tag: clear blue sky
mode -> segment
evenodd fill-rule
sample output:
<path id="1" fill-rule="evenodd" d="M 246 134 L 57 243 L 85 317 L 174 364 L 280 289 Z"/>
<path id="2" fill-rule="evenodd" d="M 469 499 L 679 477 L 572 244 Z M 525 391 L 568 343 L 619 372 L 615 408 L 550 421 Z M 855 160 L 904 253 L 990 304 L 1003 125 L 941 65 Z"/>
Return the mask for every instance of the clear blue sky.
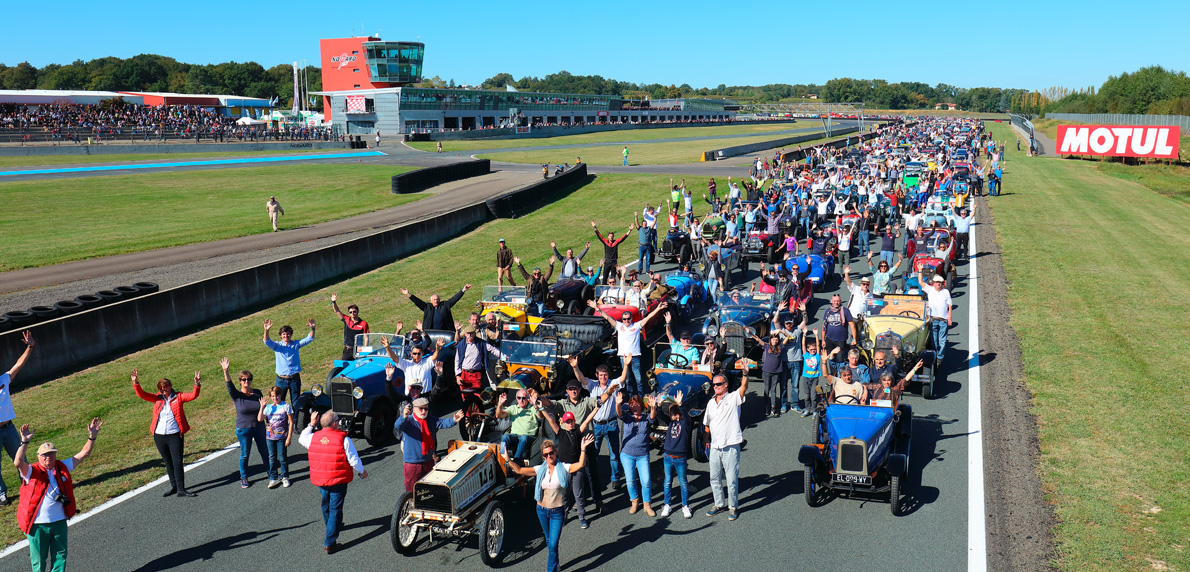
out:
<path id="1" fill-rule="evenodd" d="M 930 2 L 677 2 L 538 2 L 501 3 L 464 0 L 441 2 L 247 2 L 236 4 L 177 2 L 125 5 L 67 0 L 53 3 L 54 18 L 31 25 L 9 25 L 0 36 L 0 61 L 11 66 L 26 60 L 35 66 L 153 52 L 190 63 L 255 61 L 267 67 L 296 60 L 318 61 L 318 39 L 378 32 L 386 40 L 419 40 L 426 44 L 425 74 L 472 85 L 498 73 L 541 76 L 562 70 L 636 82 L 703 86 L 821 83 L 838 76 L 974 86 L 1034 88 L 1098 86 L 1109 76 L 1155 64 L 1178 70 L 1190 70 L 1190 52 L 1173 29 L 1190 19 L 1190 2 L 1058 2 L 1036 1 Z"/>

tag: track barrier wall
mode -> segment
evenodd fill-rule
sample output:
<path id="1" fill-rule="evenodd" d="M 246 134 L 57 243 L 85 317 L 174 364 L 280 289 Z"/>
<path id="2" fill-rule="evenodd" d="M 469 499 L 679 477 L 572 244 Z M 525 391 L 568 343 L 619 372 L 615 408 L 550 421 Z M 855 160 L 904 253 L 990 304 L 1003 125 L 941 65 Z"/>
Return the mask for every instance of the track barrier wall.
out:
<path id="1" fill-rule="evenodd" d="M 721 160 L 773 148 L 797 144 L 822 138 L 825 132 L 805 135 L 725 148 L 704 152 L 703 161 Z M 850 127 L 846 128 L 833 129 L 832 134 L 844 135 L 857 132 L 859 127 Z"/>
<path id="2" fill-rule="evenodd" d="M 349 142 L 299 141 L 284 141 L 264 143 L 216 143 L 202 144 L 186 143 L 152 144 L 153 143 L 106 145 L 99 144 L 85 145 L 68 144 L 58 145 L 17 146 L 0 146 L 0 156 L 56 156 L 79 155 L 144 154 L 180 154 L 213 153 L 248 151 L 256 152 L 302 150 L 330 150 L 351 148 Z"/>
<path id="3" fill-rule="evenodd" d="M 393 176 L 392 181 L 392 194 L 398 194 L 415 193 L 446 183 L 472 177 L 485 175 L 491 172 L 489 159 L 466 161 L 439 166 L 424 168 Z"/>
<path id="4" fill-rule="evenodd" d="M 487 207 L 494 218 L 516 218 L 518 214 L 528 211 L 533 205 L 552 199 L 563 191 L 588 180 L 587 164 L 583 163 L 572 168 L 561 174 L 543 180 L 530 186 L 495 197 L 486 201 Z"/>

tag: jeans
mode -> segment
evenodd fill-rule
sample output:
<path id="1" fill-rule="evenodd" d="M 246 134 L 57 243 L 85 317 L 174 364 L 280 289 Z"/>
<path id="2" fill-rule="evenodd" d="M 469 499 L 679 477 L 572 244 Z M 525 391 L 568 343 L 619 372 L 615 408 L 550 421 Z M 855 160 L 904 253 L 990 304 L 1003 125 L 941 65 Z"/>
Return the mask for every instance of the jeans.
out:
<path id="1" fill-rule="evenodd" d="M 948 326 L 946 320 L 934 319 L 930 323 L 930 328 L 938 362 L 942 362 L 945 351 L 948 335 Z"/>
<path id="2" fill-rule="evenodd" d="M 288 392 L 290 399 L 290 404 L 294 411 L 297 410 L 295 402 L 301 393 L 301 380 L 300 373 L 294 373 L 289 380 L 277 377 L 274 385 L 282 389 L 278 398 L 282 401 L 284 401 Z"/>
<path id="3" fill-rule="evenodd" d="M 687 474 L 687 458 L 683 457 L 676 459 L 668 454 L 663 454 L 664 480 L 664 504 L 669 506 L 671 497 L 671 486 L 672 476 L 676 474 L 681 492 L 682 506 L 689 506 L 689 498 Z"/>
<path id="4" fill-rule="evenodd" d="M 527 454 L 531 451 L 531 447 L 535 440 L 535 436 L 531 435 L 521 435 L 510 433 L 503 435 L 502 442 L 506 445 L 506 449 L 511 450 L 515 449 L 515 453 L 512 458 L 523 459 L 527 458 Z"/>
<path id="5" fill-rule="evenodd" d="M 631 358 L 629 365 L 629 373 L 625 388 L 628 390 L 629 395 L 644 395 L 644 380 L 641 375 L 640 356 L 636 355 Z"/>
<path id="6" fill-rule="evenodd" d="M 880 260 L 887 263 L 891 269 L 894 264 L 894 251 L 884 250 L 880 250 Z"/>
<path id="7" fill-rule="evenodd" d="M 620 457 L 623 468 L 626 474 L 629 499 L 634 501 L 643 498 L 643 502 L 650 503 L 651 491 L 651 481 L 648 455 L 636 456 L 621 452 Z"/>
<path id="8" fill-rule="evenodd" d="M 721 507 L 725 506 L 734 510 L 738 505 L 738 477 L 740 450 L 740 445 L 736 444 L 721 449 L 711 448 L 709 461 L 711 477 L 710 481 L 715 507 Z M 727 498 L 725 504 L 724 493 L 721 489 L 725 476 L 725 482 Z"/>
<path id="9" fill-rule="evenodd" d="M 165 464 L 167 473 L 172 489 L 179 491 L 185 491 L 185 479 L 182 461 L 184 445 L 183 435 L 179 432 L 167 435 L 153 434 L 154 442 Z"/>
<path id="10" fill-rule="evenodd" d="M 321 497 L 321 505 L 323 518 L 326 530 L 324 546 L 328 547 L 336 543 L 340 530 L 343 526 L 343 516 L 342 511 L 348 484 L 340 484 L 331 486 L 318 487 Z"/>
<path id="11" fill-rule="evenodd" d="M 708 299 L 713 303 L 715 299 L 719 289 L 719 285 L 718 280 L 713 278 L 709 278 L 706 282 L 706 287 L 708 295 Z"/>
<path id="12" fill-rule="evenodd" d="M 595 455 L 598 455 L 605 437 L 607 439 L 609 447 L 610 470 L 611 472 L 610 481 L 615 482 L 619 480 L 619 472 L 620 466 L 618 461 L 620 445 L 619 428 L 619 423 L 615 418 L 606 423 L 593 422 L 593 432 L 595 439 L 593 446 Z M 591 465 L 595 467 L 596 461 L 596 457 L 592 456 L 590 460 Z M 595 483 L 595 488 L 599 488 L 599 484 Z"/>
<path id="13" fill-rule="evenodd" d="M 46 571 L 61 572 L 65 570 L 68 544 L 67 539 L 68 530 L 66 518 L 49 523 L 41 524 L 32 524 L 27 538 L 29 542 L 29 550 L 32 572 L 38 572 Z"/>
<path id="14" fill-rule="evenodd" d="M 267 450 L 265 434 L 266 432 L 263 424 L 259 424 L 255 427 L 245 429 L 237 428 L 235 433 L 240 446 L 239 471 L 242 481 L 248 478 L 247 469 L 253 441 L 255 441 L 263 466 L 267 467 L 268 465 L 266 460 L 268 455 Z"/>
<path id="15" fill-rule="evenodd" d="M 277 480 L 288 476 L 287 452 L 286 454 L 285 438 L 277 440 L 266 440 L 266 445 L 268 452 L 268 475 L 270 480 Z"/>
<path id="16" fill-rule="evenodd" d="M 639 262 L 638 266 L 644 273 L 648 274 L 650 271 L 652 256 L 651 245 L 642 244 L 638 246 L 638 252 Z"/>
<path id="17" fill-rule="evenodd" d="M 810 235 L 811 225 L 811 218 L 807 217 L 803 217 L 799 219 L 799 223 L 803 230 L 803 237 L 806 237 Z"/>
<path id="18" fill-rule="evenodd" d="M 775 411 L 779 410 L 781 403 L 781 396 L 782 392 L 781 387 L 784 376 L 782 372 L 762 372 L 762 377 L 764 384 L 765 406 L 767 410 Z"/>
<path id="19" fill-rule="evenodd" d="M 586 520 L 585 501 L 585 490 L 588 478 L 587 470 L 585 468 L 571 474 L 570 481 L 570 487 L 572 492 L 574 504 L 577 506 L 577 512 L 580 522 Z"/>
<path id="20" fill-rule="evenodd" d="M 545 306 L 545 301 L 531 301 L 527 303 L 527 314 L 542 317 L 544 316 Z"/>
<path id="21" fill-rule="evenodd" d="M 859 247 L 858 255 L 865 256 L 870 252 L 870 231 L 866 230 L 860 230 L 858 233 L 858 249 Z"/>
<path id="22" fill-rule="evenodd" d="M 565 510 L 561 507 L 550 509 L 537 505 L 537 514 L 545 539 L 548 553 L 547 566 L 547 572 L 555 572 L 561 569 L 558 554 L 558 548 L 560 536 L 565 519 Z"/>
<path id="23" fill-rule="evenodd" d="M 0 430 L 0 445 L 15 462 L 15 453 L 19 448 L 21 443 L 21 439 L 14 420 Z M 0 478 L 0 493 L 7 494 L 7 488 L 2 478 Z"/>
<path id="24" fill-rule="evenodd" d="M 802 359 L 795 361 L 786 361 L 789 381 L 787 393 L 783 392 L 783 400 L 784 404 L 791 407 L 795 406 L 799 408 L 803 406 L 803 400 L 808 398 L 808 391 L 803 394 L 801 388 L 802 381 L 801 374 L 803 363 Z M 801 396 L 806 394 L 807 398 Z"/>
<path id="25" fill-rule="evenodd" d="M 624 155 L 623 156 L 623 166 L 627 166 L 629 165 L 628 160 L 628 155 L 626 154 Z"/>

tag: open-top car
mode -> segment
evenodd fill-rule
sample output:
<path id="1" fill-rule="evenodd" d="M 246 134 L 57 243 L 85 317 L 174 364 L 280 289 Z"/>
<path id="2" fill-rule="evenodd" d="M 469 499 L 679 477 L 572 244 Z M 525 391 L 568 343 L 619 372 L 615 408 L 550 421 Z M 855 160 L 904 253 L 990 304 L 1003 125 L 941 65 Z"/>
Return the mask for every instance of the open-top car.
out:
<path id="1" fill-rule="evenodd" d="M 708 254 L 711 252 L 717 252 L 724 271 L 723 279 L 725 288 L 729 288 L 736 282 L 736 276 L 746 270 L 746 264 L 742 257 L 738 248 L 723 247 L 712 244 L 705 246 L 705 250 Z M 697 273 L 701 276 L 707 276 L 707 265 L 701 261 L 696 265 L 692 265 Z"/>
<path id="2" fill-rule="evenodd" d="M 447 455 L 435 464 L 433 469 L 415 484 L 413 492 L 404 492 L 395 506 L 390 525 L 390 538 L 393 549 L 403 555 L 412 555 L 420 532 L 428 531 L 431 537 L 467 539 L 477 536 L 482 562 L 490 566 L 498 565 L 503 549 L 503 544 L 508 525 L 505 517 L 504 502 L 497 498 L 509 490 L 513 496 L 504 501 L 529 495 L 529 480 L 505 468 L 509 456 L 503 444 L 452 440 L 448 446 Z"/>
<path id="3" fill-rule="evenodd" d="M 868 499 L 888 494 L 891 511 L 896 516 L 900 511 L 902 484 L 909 467 L 913 415 L 911 406 L 887 401 L 872 405 L 863 405 L 856 402 L 853 396 L 848 395 L 831 404 L 819 402 L 811 443 L 801 447 L 797 458 L 804 466 L 804 493 L 808 506 L 819 507 L 828 493 L 854 498 Z"/>
<path id="4" fill-rule="evenodd" d="M 733 290 L 726 292 L 721 292 L 717 298 L 715 310 L 705 319 L 702 331 L 705 335 L 717 336 L 725 345 L 728 351 L 742 358 L 746 357 L 757 347 L 751 336 L 765 337 L 770 330 L 773 310 L 772 294 L 751 292 L 739 290 Z"/>
<path id="5" fill-rule="evenodd" d="M 857 333 L 863 361 L 872 368 L 875 352 L 884 352 L 887 359 L 891 360 L 898 356 L 899 367 L 898 376 L 903 376 L 909 371 L 907 366 L 920 360 L 924 362 L 923 367 L 916 373 L 911 381 L 919 384 L 920 394 L 928 399 L 933 393 L 934 376 L 933 353 L 929 347 L 931 338 L 929 328 L 930 315 L 924 295 L 902 294 L 887 294 L 881 298 L 875 298 L 868 303 L 863 314 L 857 318 Z"/>
<path id="6" fill-rule="evenodd" d="M 594 287 L 582 280 L 574 279 L 564 279 L 555 283 L 550 287 L 546 302 L 547 312 L 551 311 L 559 313 L 572 314 L 584 314 L 588 309 L 586 301 L 594 299 Z"/>
<path id="7" fill-rule="evenodd" d="M 542 320 L 533 333 L 519 340 L 505 338 L 500 347 L 502 357 L 496 368 L 497 377 L 501 379 L 498 386 L 503 389 L 534 389 L 543 395 L 558 398 L 563 395 L 566 381 L 573 377 L 573 369 L 566 362 L 568 357 L 575 356 L 582 362 L 600 360 L 612 337 L 614 331 L 605 319 L 599 316 L 557 314 Z"/>
<path id="8" fill-rule="evenodd" d="M 703 429 L 702 421 L 706 406 L 713 395 L 712 382 L 713 375 L 722 374 L 727 378 L 729 391 L 737 390 L 742 378 L 747 372 L 738 368 L 739 356 L 727 351 L 721 360 L 707 366 L 691 363 L 682 355 L 671 355 L 669 344 L 657 344 L 653 347 L 655 367 L 647 373 L 654 388 L 658 401 L 655 405 L 662 408 L 651 424 L 652 445 L 660 448 L 669 429 L 670 417 L 664 414 L 670 403 L 674 403 L 680 391 L 683 405 L 691 418 L 694 429 L 691 434 L 689 456 L 697 462 L 706 462 L 709 454 L 709 432 Z M 696 333 L 695 346 L 701 354 L 704 348 L 702 344 L 706 337 Z"/>
<path id="9" fill-rule="evenodd" d="M 693 253 L 693 248 L 689 232 L 685 231 L 678 227 L 671 227 L 661 241 L 657 254 L 658 258 L 683 265 L 691 260 Z"/>
<path id="10" fill-rule="evenodd" d="M 799 270 L 799 276 L 804 276 L 804 279 L 809 280 L 815 290 L 823 290 L 825 286 L 829 263 L 825 257 L 814 254 L 804 254 L 789 258 L 784 263 L 785 270 L 792 271 L 793 265 L 796 264 Z"/>

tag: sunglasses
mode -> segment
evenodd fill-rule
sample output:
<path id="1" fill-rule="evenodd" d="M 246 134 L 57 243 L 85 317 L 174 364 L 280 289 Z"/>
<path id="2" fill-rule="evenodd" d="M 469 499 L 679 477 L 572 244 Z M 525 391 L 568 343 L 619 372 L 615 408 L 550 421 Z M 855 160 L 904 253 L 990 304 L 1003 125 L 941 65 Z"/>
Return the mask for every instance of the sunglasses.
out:
<path id="1" fill-rule="evenodd" d="M 543 452 L 541 453 L 543 458 L 552 457 L 553 457 L 557 454 L 553 451 L 549 451 L 547 452 Z"/>
<path id="2" fill-rule="evenodd" d="M 519 400 L 526 400 L 528 399 L 527 396 L 517 396 L 516 399 Z"/>
<path id="3" fill-rule="evenodd" d="M 721 382 L 719 383 L 714 383 L 713 386 L 717 387 L 726 385 L 726 383 Z"/>
<path id="4" fill-rule="evenodd" d="M 241 377 L 240 376 L 239 381 L 251 381 L 251 378 Z"/>

